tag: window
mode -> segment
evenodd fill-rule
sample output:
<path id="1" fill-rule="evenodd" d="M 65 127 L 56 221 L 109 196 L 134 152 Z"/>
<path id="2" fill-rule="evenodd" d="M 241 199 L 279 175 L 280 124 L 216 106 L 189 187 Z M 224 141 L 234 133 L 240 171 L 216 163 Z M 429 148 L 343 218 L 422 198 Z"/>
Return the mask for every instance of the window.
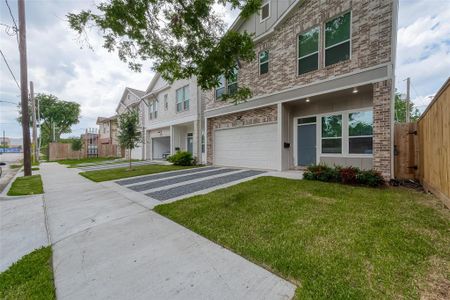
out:
<path id="1" fill-rule="evenodd" d="M 154 118 L 156 119 L 158 115 L 158 108 L 159 104 L 158 100 L 156 100 L 153 102 L 154 110 Z"/>
<path id="2" fill-rule="evenodd" d="M 318 26 L 304 33 L 299 35 L 298 40 L 298 73 L 299 75 L 307 73 L 318 69 L 319 49 L 319 34 L 320 30 Z"/>
<path id="3" fill-rule="evenodd" d="M 219 86 L 216 87 L 215 93 L 216 99 L 220 99 L 224 93 L 225 91 L 225 85 L 226 83 L 225 76 L 221 75 L 219 79 Z"/>
<path id="4" fill-rule="evenodd" d="M 325 28 L 325 66 L 327 66 L 346 60 L 350 59 L 350 46 L 351 16 L 350 12 L 347 13 L 332 20 L 326 23 Z"/>
<path id="5" fill-rule="evenodd" d="M 259 71 L 260 75 L 267 73 L 268 73 L 269 69 L 269 51 L 267 50 L 260 52 L 259 57 Z"/>
<path id="6" fill-rule="evenodd" d="M 230 74 L 229 78 L 228 79 L 223 75 L 220 76 L 219 80 L 219 84 L 216 88 L 215 91 L 216 100 L 221 100 L 223 94 L 233 95 L 237 91 L 238 87 L 238 71 L 237 67 L 235 67 Z"/>
<path id="7" fill-rule="evenodd" d="M 167 111 L 168 109 L 168 94 L 165 94 L 164 97 L 164 110 Z"/>
<path id="8" fill-rule="evenodd" d="M 322 117 L 322 153 L 326 154 L 327 153 L 339 154 L 342 153 L 342 115 L 334 115 Z"/>
<path id="9" fill-rule="evenodd" d="M 359 112 L 349 113 L 348 117 L 349 143 L 349 154 L 372 154 L 373 152 L 373 112 L 371 111 L 365 111 Z"/>
<path id="10" fill-rule="evenodd" d="M 150 102 L 148 109 L 149 111 L 149 116 L 148 114 L 149 120 L 152 120 L 153 119 L 154 107 L 154 102 L 152 102 L 154 101 Z"/>
<path id="11" fill-rule="evenodd" d="M 177 112 L 179 112 L 189 110 L 189 85 L 187 85 L 177 90 L 176 91 L 176 106 Z"/>
<path id="12" fill-rule="evenodd" d="M 202 132 L 201 139 L 201 152 L 204 153 L 205 153 L 205 137 L 204 132 Z"/>
<path id="13" fill-rule="evenodd" d="M 260 22 L 262 22 L 269 18 L 270 18 L 270 2 L 268 2 L 262 5 L 260 14 L 261 16 Z"/>

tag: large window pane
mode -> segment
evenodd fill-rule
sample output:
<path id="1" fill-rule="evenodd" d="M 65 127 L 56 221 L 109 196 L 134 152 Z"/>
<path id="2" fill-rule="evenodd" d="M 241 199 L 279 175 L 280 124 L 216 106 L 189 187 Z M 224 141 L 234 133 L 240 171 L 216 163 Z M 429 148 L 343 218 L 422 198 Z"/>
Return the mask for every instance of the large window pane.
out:
<path id="1" fill-rule="evenodd" d="M 373 152 L 373 138 L 371 137 L 353 137 L 349 138 L 349 153 L 352 154 L 372 154 Z"/>
<path id="2" fill-rule="evenodd" d="M 371 111 L 367 111 L 363 112 L 359 112 L 351 113 L 349 115 L 349 136 L 357 136 L 372 135 L 373 133 L 373 112 Z"/>
<path id="3" fill-rule="evenodd" d="M 269 51 L 268 50 L 260 52 L 259 57 L 260 74 L 264 74 L 268 72 L 269 68 Z"/>
<path id="4" fill-rule="evenodd" d="M 221 75 L 219 79 L 219 86 L 216 87 L 216 99 L 220 99 L 223 94 L 224 94 L 225 90 L 225 76 Z"/>
<path id="5" fill-rule="evenodd" d="M 299 68 L 298 73 L 299 75 L 307 73 L 318 69 L 318 53 L 311 55 L 301 59 L 299 59 L 299 63 L 298 68 Z"/>
<path id="6" fill-rule="evenodd" d="M 299 58 L 316 52 L 318 51 L 319 37 L 319 27 L 317 27 L 303 34 L 299 35 Z"/>
<path id="7" fill-rule="evenodd" d="M 269 67 L 269 63 L 267 62 L 260 65 L 260 74 L 264 74 L 268 73 Z"/>
<path id="8" fill-rule="evenodd" d="M 342 135 L 342 115 L 333 115 L 335 116 L 330 116 L 322 117 L 322 137 L 341 137 Z"/>
<path id="9" fill-rule="evenodd" d="M 350 39 L 350 27 L 351 23 L 350 16 L 350 12 L 347 13 L 332 20 L 326 23 L 325 30 L 325 42 L 326 48 L 342 42 L 346 40 Z"/>
<path id="10" fill-rule="evenodd" d="M 325 65 L 327 66 L 343 61 L 350 59 L 350 43 L 348 40 L 348 42 L 335 46 L 326 50 L 325 51 Z"/>
<path id="11" fill-rule="evenodd" d="M 342 142 L 341 138 L 333 138 L 331 139 L 322 139 L 322 153 L 340 154 L 342 151 Z"/>

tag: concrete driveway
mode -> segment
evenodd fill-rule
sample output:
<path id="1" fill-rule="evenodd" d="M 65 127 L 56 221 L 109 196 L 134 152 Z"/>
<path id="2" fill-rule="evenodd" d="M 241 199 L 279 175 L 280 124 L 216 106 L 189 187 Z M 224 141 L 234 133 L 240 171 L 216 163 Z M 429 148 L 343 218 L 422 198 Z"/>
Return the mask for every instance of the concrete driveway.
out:
<path id="1" fill-rule="evenodd" d="M 140 193 L 152 199 L 154 204 L 166 203 L 193 196 L 194 195 L 207 193 L 219 188 L 226 187 L 232 185 L 261 176 L 267 173 L 266 171 L 233 168 L 211 167 L 203 167 L 197 168 L 142 176 L 116 181 L 115 183 L 132 191 Z"/>
<path id="2" fill-rule="evenodd" d="M 116 184 L 114 188 L 107 184 L 96 184 L 78 175 L 76 169 L 68 169 L 56 163 L 41 164 L 41 171 L 46 192 L 45 197 L 50 235 L 53 249 L 53 260 L 57 299 L 291 299 L 295 291 L 295 286 L 224 248 L 163 217 L 148 209 L 153 203 L 150 198 L 139 192 L 123 188 Z"/>

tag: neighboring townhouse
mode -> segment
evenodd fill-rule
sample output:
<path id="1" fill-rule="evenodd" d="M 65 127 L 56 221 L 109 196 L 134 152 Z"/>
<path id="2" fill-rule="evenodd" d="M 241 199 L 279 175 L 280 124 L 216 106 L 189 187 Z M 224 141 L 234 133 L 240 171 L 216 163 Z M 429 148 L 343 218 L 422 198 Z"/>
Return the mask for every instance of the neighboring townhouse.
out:
<path id="1" fill-rule="evenodd" d="M 308 1 L 270 0 L 264 2 L 261 11 L 246 20 L 237 18 L 230 30 L 245 31 L 254 34 L 257 59 L 249 63 L 243 63 L 234 78 L 222 79 L 220 87 L 205 93 L 205 121 L 207 130 L 207 162 L 216 165 L 282 170 L 295 169 L 318 163 L 376 169 L 388 180 L 392 175 L 393 141 L 393 99 L 397 12 L 398 4 L 396 0 L 314 0 Z M 245 102 L 235 105 L 222 101 L 221 94 L 232 93 L 238 86 L 248 86 L 253 92 L 252 98 Z"/>
<path id="2" fill-rule="evenodd" d="M 98 117 L 96 123 L 99 127 L 99 144 L 112 145 L 119 145 L 118 139 L 117 134 L 118 136 L 118 116 L 116 115 L 108 118 L 102 117 Z"/>
<path id="3" fill-rule="evenodd" d="M 134 110 L 138 112 L 139 116 L 139 127 L 142 135 L 144 136 L 145 131 L 144 124 L 144 120 L 145 106 L 142 102 L 140 98 L 144 96 L 145 92 L 132 88 L 126 87 L 123 93 L 119 103 L 116 109 L 116 114 L 119 115 L 127 111 Z M 131 159 L 145 159 L 143 142 L 141 142 L 138 147 L 134 148 L 131 152 Z M 130 154 L 126 151 L 125 157 L 128 159 Z"/>
<path id="4" fill-rule="evenodd" d="M 145 138 L 145 159 L 156 160 L 164 159 L 177 151 L 190 151 L 199 162 L 204 162 L 204 142 L 202 125 L 204 124 L 203 120 L 202 109 L 200 98 L 201 92 L 197 85 L 196 79 L 184 80 L 177 80 L 171 84 L 167 82 L 157 73 L 151 81 L 141 101 L 145 104 L 145 114 L 144 119 L 146 131 Z"/>

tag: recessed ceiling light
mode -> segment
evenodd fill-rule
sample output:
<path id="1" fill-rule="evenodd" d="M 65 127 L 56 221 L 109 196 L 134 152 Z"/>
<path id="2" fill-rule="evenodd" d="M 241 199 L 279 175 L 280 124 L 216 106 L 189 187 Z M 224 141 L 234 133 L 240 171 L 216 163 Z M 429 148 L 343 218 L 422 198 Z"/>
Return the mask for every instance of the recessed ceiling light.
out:
<path id="1" fill-rule="evenodd" d="M 307 97 L 305 101 L 308 103 L 310 102 L 310 98 L 308 96 L 308 99 Z"/>
<path id="2" fill-rule="evenodd" d="M 354 94 L 358 93 L 358 91 L 357 87 L 354 87 L 352 93 Z"/>

